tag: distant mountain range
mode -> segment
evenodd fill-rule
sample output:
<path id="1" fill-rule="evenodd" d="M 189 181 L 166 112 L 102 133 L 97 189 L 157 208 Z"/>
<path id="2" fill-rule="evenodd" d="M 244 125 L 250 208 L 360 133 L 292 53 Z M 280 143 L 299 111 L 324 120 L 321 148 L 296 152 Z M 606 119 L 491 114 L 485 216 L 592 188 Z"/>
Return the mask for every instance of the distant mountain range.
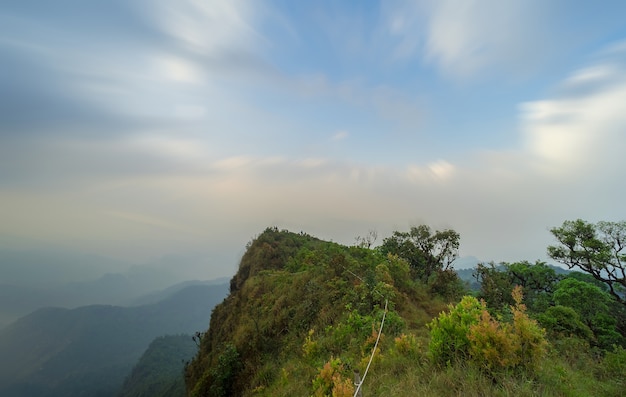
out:
<path id="1" fill-rule="evenodd" d="M 133 307 L 123 307 L 107 305 L 91 305 L 73 309 L 47 308 L 37 310 L 0 330 L 0 397 L 27 397 L 116 396 L 125 378 L 149 345 L 156 337 L 165 335 L 190 334 L 207 329 L 212 308 L 224 299 L 228 292 L 228 285 L 224 283 L 209 285 L 196 282 L 178 285 L 142 299 L 156 302 Z"/>
<path id="2" fill-rule="evenodd" d="M 163 298 L 162 289 L 191 278 L 185 277 L 184 266 L 189 264 L 188 258 L 164 257 L 145 265 L 133 265 L 129 263 L 96 255 L 79 254 L 58 250 L 30 250 L 24 251 L 0 249 L 0 329 L 37 309 L 48 306 L 74 308 L 87 305 L 102 304 L 126 306 L 153 303 Z M 220 283 L 227 281 L 221 278 Z"/>

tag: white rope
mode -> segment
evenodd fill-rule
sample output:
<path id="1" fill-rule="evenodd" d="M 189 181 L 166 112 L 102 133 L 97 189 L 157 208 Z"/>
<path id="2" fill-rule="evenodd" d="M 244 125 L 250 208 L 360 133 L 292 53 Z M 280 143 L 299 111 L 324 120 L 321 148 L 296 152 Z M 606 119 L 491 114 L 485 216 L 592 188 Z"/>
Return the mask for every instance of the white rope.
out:
<path id="1" fill-rule="evenodd" d="M 360 280 L 363 284 L 366 284 L 366 281 L 362 278 L 357 275 L 353 272 L 348 269 L 344 266 L 342 266 L 344 270 L 351 274 L 352 275 L 356 278 Z M 375 288 L 371 291 L 377 294 L 382 298 L 386 298 Z"/>
<path id="2" fill-rule="evenodd" d="M 353 397 L 357 396 L 366 377 L 375 354 L 382 332 L 384 324 L 387 311 L 388 301 L 389 300 L 385 299 L 385 307 L 380 327 L 374 347 L 373 347 L 371 356 L 365 371 L 362 378 L 357 386 Z"/>

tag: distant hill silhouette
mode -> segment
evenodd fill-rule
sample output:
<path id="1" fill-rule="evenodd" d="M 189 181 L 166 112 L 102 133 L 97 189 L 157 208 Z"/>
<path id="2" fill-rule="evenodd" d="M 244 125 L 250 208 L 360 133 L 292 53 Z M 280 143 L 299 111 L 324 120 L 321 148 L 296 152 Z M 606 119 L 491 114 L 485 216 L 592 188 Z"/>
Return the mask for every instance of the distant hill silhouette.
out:
<path id="1" fill-rule="evenodd" d="M 228 294 L 228 285 L 194 285 L 183 288 L 157 303 L 128 308 L 106 305 L 93 305 L 73 309 L 47 308 L 38 310 L 22 318 L 0 331 L 0 397 L 27 397 L 115 396 L 124 379 L 151 342 L 158 336 L 169 334 L 189 334 L 206 329 L 211 311 Z"/>
<path id="2" fill-rule="evenodd" d="M 207 283 L 203 281 L 181 284 L 196 277 L 194 270 L 206 260 L 202 255 L 191 255 L 181 256 L 169 255 L 154 259 L 143 264 L 134 264 L 102 256 L 76 253 L 61 249 L 8 250 L 0 248 L 0 330 L 20 318 L 40 308 L 53 306 L 71 309 L 83 306 L 100 304 L 121 306 L 138 305 L 157 302 L 173 291 L 164 289 L 176 284 L 173 289 L 186 285 Z"/>

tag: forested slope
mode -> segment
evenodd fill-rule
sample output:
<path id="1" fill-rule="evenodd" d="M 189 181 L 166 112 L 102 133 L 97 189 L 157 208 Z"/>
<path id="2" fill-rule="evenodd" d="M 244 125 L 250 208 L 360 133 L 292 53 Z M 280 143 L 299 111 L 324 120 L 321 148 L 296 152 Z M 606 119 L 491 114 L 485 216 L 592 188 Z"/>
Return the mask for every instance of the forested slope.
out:
<path id="1" fill-rule="evenodd" d="M 124 382 L 118 397 L 139 397 L 143 396 L 160 397 L 183 397 L 185 393 L 183 371 L 185 364 L 196 354 L 197 346 L 190 335 L 169 335 L 159 337 L 152 341 L 149 346 Z"/>

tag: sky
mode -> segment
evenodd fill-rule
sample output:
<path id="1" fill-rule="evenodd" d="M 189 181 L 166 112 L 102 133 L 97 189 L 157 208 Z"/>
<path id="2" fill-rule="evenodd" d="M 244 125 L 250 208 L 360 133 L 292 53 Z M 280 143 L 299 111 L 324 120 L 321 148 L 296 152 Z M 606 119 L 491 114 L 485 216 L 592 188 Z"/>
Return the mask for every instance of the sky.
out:
<path id="1" fill-rule="evenodd" d="M 626 192 L 626 1 L 467 0 L 407 1 L 117 0 L 2 0 L 0 8 L 0 248 L 62 247 L 140 263 L 168 255 L 189 255 L 204 258 L 197 268 L 198 277 L 232 276 L 246 243 L 270 225 L 347 244 L 375 229 L 381 238 L 414 225 L 427 224 L 434 229 L 452 228 L 461 234 L 460 255 L 495 261 L 546 260 L 546 247 L 554 242 L 549 229 L 572 219 L 624 221 L 624 196 Z"/>

